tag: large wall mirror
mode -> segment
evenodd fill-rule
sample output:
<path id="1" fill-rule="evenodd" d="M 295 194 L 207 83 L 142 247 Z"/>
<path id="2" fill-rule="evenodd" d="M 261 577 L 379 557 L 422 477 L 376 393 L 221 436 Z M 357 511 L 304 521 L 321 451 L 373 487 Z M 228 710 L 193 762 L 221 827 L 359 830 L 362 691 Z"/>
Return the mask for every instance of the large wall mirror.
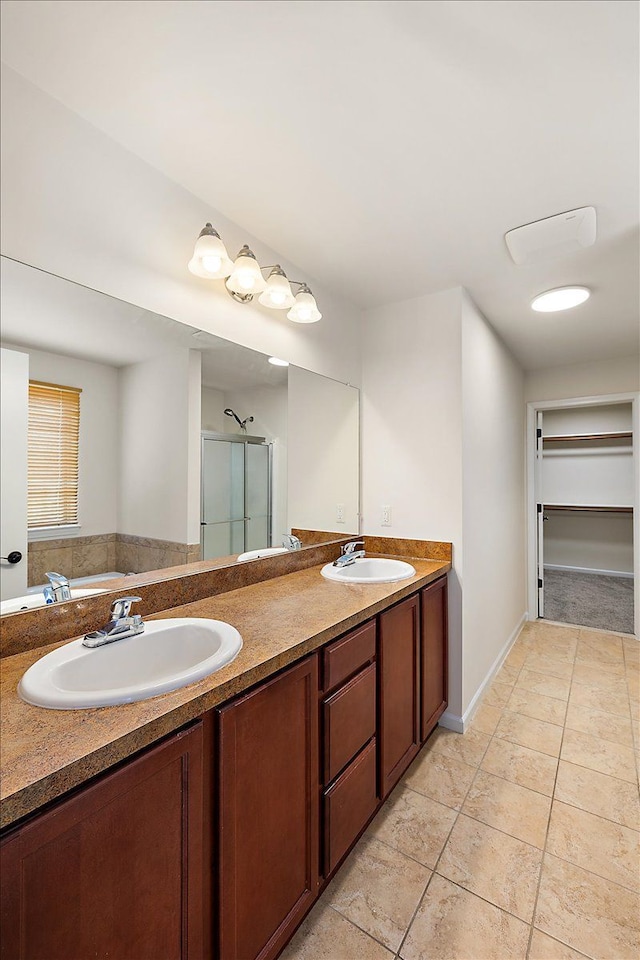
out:
<path id="1" fill-rule="evenodd" d="M 267 356 L 8 258 L 2 258 L 1 371 L 2 393 L 0 555 L 23 554 L 18 563 L 1 560 L 2 614 L 41 604 L 50 571 L 67 576 L 75 591 L 95 591 L 111 578 L 213 560 L 281 548 L 285 535 L 295 528 L 351 534 L 359 531 L 359 393 L 356 388 L 296 367 L 274 365 Z"/>

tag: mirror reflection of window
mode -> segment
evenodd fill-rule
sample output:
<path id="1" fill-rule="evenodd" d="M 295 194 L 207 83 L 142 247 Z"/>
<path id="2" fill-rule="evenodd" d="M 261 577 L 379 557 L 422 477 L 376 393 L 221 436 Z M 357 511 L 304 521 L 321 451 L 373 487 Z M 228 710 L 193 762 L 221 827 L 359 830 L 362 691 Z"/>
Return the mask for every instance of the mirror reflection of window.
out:
<path id="1" fill-rule="evenodd" d="M 29 380 L 28 409 L 28 530 L 61 527 L 78 524 L 79 457 L 80 388 L 44 383 Z"/>

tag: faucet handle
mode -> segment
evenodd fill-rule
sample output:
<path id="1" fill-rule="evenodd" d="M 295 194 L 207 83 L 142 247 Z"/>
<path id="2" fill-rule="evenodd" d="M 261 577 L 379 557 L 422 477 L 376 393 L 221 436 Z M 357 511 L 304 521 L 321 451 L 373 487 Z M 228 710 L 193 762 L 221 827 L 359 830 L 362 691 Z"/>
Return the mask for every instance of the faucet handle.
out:
<path id="1" fill-rule="evenodd" d="M 360 547 L 364 548 L 365 544 L 364 541 L 353 541 L 346 544 L 341 547 L 341 553 L 344 555 L 348 555 L 356 551 Z"/>
<path id="2" fill-rule="evenodd" d="M 283 536 L 282 544 L 285 548 L 290 551 L 298 550 L 302 547 L 301 540 L 296 536 L 291 534 L 287 534 Z"/>
<path id="3" fill-rule="evenodd" d="M 51 584 L 68 585 L 68 578 L 60 573 L 54 572 L 46 572 L 45 575 Z"/>
<path id="4" fill-rule="evenodd" d="M 119 598 L 114 601 L 111 606 L 111 619 L 114 621 L 129 617 L 132 604 L 136 602 L 140 602 L 142 598 L 138 596 L 126 596 L 128 597 Z"/>

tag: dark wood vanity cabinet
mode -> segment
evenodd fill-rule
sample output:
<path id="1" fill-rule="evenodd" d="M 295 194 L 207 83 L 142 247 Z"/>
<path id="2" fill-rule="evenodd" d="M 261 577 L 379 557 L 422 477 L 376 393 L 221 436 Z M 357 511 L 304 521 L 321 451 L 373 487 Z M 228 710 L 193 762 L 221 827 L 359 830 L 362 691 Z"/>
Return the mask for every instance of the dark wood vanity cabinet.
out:
<path id="1" fill-rule="evenodd" d="M 399 781 L 447 705 L 447 625 L 446 576 L 231 701 L 6 833 L 0 847 L 2 888 L 0 960 L 225 960 L 274 960 L 393 787 Z"/>
<path id="2" fill-rule="evenodd" d="M 380 764 L 379 777 L 381 800 L 386 797 L 399 780 L 419 750 L 420 738 L 420 597 L 416 594 L 379 615 L 379 655 L 380 687 L 379 730 Z"/>
<path id="3" fill-rule="evenodd" d="M 447 705 L 448 691 L 448 630 L 447 577 L 442 577 L 422 590 L 420 595 L 421 609 L 421 720 L 420 740 L 424 742 L 436 725 Z"/>
<path id="4" fill-rule="evenodd" d="M 204 887 L 207 835 L 204 821 L 203 748 L 203 725 L 202 721 L 176 734 L 5 835 L 0 850 L 0 871 L 2 892 L 0 956 L 5 960 L 79 960 L 92 957 L 112 960 L 201 960 L 206 954 Z"/>
<path id="5" fill-rule="evenodd" d="M 250 960 L 276 957 L 315 899 L 319 885 L 319 811 L 318 654 L 314 654 L 217 711 L 218 719 L 218 799 L 219 809 L 218 886 L 219 960 Z"/>

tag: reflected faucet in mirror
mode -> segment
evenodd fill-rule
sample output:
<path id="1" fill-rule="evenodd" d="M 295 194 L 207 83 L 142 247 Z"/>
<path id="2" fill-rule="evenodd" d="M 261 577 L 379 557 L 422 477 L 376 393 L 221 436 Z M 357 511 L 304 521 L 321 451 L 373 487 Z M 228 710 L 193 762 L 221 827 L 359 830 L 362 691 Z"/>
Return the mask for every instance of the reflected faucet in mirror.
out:
<path id="1" fill-rule="evenodd" d="M 44 588 L 45 603 L 49 603 L 66 601 L 71 599 L 71 590 L 68 578 L 56 572 L 46 572 L 45 575 L 50 584 Z"/>

